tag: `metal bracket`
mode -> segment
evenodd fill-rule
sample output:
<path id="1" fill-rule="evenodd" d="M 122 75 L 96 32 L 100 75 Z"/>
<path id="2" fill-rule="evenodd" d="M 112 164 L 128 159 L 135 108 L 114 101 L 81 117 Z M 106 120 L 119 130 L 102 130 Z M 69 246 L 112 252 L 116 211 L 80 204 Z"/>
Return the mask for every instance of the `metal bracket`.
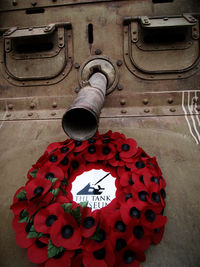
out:
<path id="1" fill-rule="evenodd" d="M 59 48 L 63 48 L 65 44 L 64 33 L 64 28 L 62 27 L 58 27 L 58 46 Z"/>
<path id="2" fill-rule="evenodd" d="M 142 26 L 148 28 L 162 28 L 173 27 L 188 26 L 192 26 L 196 25 L 197 21 L 192 15 L 188 14 L 183 14 L 183 16 L 179 16 L 161 17 L 154 17 L 150 18 L 146 16 L 143 16 L 139 17 L 139 19 L 141 23 Z"/>
<path id="3" fill-rule="evenodd" d="M 133 43 L 139 42 L 138 41 L 138 23 L 136 22 L 132 22 L 131 25 L 131 39 Z"/>
<path id="4" fill-rule="evenodd" d="M 151 23 L 148 17 L 146 16 L 141 16 L 140 19 L 143 26 L 146 26 L 151 24 Z"/>
<path id="5" fill-rule="evenodd" d="M 18 27 L 13 27 L 9 29 L 2 35 L 5 36 L 9 36 L 18 29 L 16 28 Z"/>
<path id="6" fill-rule="evenodd" d="M 6 53 L 7 51 L 7 53 L 11 51 L 12 50 L 11 43 L 11 39 L 9 38 L 5 38 L 4 43 L 4 48 Z"/>

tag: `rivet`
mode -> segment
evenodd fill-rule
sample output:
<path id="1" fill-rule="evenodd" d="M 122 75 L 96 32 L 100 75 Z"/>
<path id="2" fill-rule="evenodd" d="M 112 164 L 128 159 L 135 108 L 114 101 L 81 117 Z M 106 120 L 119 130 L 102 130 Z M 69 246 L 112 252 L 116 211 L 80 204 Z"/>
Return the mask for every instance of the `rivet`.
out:
<path id="1" fill-rule="evenodd" d="M 133 34 L 136 34 L 138 32 L 134 31 L 133 30 Z"/>
<path id="2" fill-rule="evenodd" d="M 174 108 L 170 108 L 170 112 L 175 112 L 177 110 Z"/>
<path id="3" fill-rule="evenodd" d="M 127 55 L 128 55 L 128 52 L 124 53 Z"/>
<path id="4" fill-rule="evenodd" d="M 12 6 L 16 6 L 17 4 L 17 0 L 13 0 L 12 4 L 14 5 Z"/>
<path id="5" fill-rule="evenodd" d="M 177 76 L 180 78 L 183 76 L 180 74 Z"/>
<path id="6" fill-rule="evenodd" d="M 126 109 L 122 109 L 121 112 L 123 114 L 127 113 L 127 110 Z"/>
<path id="7" fill-rule="evenodd" d="M 33 112 L 29 112 L 28 115 L 30 118 L 33 114 Z"/>
<path id="8" fill-rule="evenodd" d="M 11 110 L 13 109 L 13 104 L 8 104 L 8 109 Z"/>
<path id="9" fill-rule="evenodd" d="M 63 38 L 63 36 L 59 36 L 59 40 L 62 40 Z"/>
<path id="10" fill-rule="evenodd" d="M 196 34 L 195 32 L 193 35 L 194 38 L 197 38 L 198 36 L 197 32 Z"/>
<path id="11" fill-rule="evenodd" d="M 167 21 L 169 19 L 166 17 L 162 19 L 165 21 Z"/>
<path id="12" fill-rule="evenodd" d="M 132 39 L 135 41 L 137 41 L 137 38 L 135 37 Z"/>
<path id="13" fill-rule="evenodd" d="M 34 29 L 31 27 L 27 30 L 32 31 Z"/>
<path id="14" fill-rule="evenodd" d="M 149 101 L 147 101 L 149 100 L 145 98 L 144 100 L 143 98 L 143 104 L 146 105 L 147 105 Z"/>
<path id="15" fill-rule="evenodd" d="M 149 113 L 151 111 L 147 108 L 145 109 L 144 110 L 145 113 Z"/>
<path id="16" fill-rule="evenodd" d="M 119 91 L 123 90 L 123 85 L 119 84 L 118 83 L 117 88 Z"/>
<path id="17" fill-rule="evenodd" d="M 55 108 L 57 107 L 57 103 L 55 102 L 53 102 L 52 107 Z"/>
<path id="18" fill-rule="evenodd" d="M 121 99 L 120 102 L 121 105 L 125 105 L 126 103 L 125 99 Z"/>
<path id="19" fill-rule="evenodd" d="M 168 103 L 171 104 L 173 103 L 173 98 L 168 98 Z"/>
<path id="20" fill-rule="evenodd" d="M 118 68 L 119 67 L 123 64 L 122 60 L 118 60 L 117 63 Z"/>
<path id="21" fill-rule="evenodd" d="M 79 63 L 74 63 L 74 68 L 79 69 L 80 67 Z"/>
<path id="22" fill-rule="evenodd" d="M 34 109 L 36 105 L 33 101 L 30 105 L 30 108 Z"/>
<path id="23" fill-rule="evenodd" d="M 196 109 L 198 111 L 200 111 L 200 106 L 197 106 Z"/>
<path id="24" fill-rule="evenodd" d="M 31 2 L 32 6 L 36 6 L 37 4 L 37 2 L 35 1 L 33 1 Z"/>
<path id="25" fill-rule="evenodd" d="M 96 55 L 98 55 L 102 54 L 102 51 L 100 49 L 96 49 L 95 52 Z"/>
<path id="26" fill-rule="evenodd" d="M 77 94 L 80 90 L 80 88 L 78 87 L 77 88 L 76 86 L 75 91 Z"/>
<path id="27" fill-rule="evenodd" d="M 55 116 L 56 114 L 56 112 L 52 112 L 51 115 L 51 116 Z"/>
<path id="28" fill-rule="evenodd" d="M 63 71 L 62 75 L 65 76 L 65 73 Z"/>
<path id="29" fill-rule="evenodd" d="M 12 115 L 9 113 L 5 115 L 7 116 L 5 117 L 10 117 Z"/>

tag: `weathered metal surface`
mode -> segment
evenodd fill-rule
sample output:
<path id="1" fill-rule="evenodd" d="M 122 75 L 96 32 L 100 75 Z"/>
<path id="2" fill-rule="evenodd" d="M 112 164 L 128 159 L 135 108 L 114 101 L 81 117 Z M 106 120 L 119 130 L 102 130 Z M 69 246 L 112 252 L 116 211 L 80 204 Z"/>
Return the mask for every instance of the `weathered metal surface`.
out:
<path id="1" fill-rule="evenodd" d="M 150 248 L 147 252 L 147 262 L 141 266 L 187 266 L 199 266 L 200 237 L 200 218 L 199 213 L 200 199 L 198 189 L 200 185 L 199 175 L 200 111 L 200 93 L 199 38 L 199 22 L 200 6 L 198 0 L 176 0 L 163 3 L 154 3 L 159 1 L 143 0 L 121 1 L 49 0 L 39 1 L 15 0 L 11 1 L 3 0 L 0 3 L 0 26 L 1 30 L 0 43 L 0 127 L 1 177 L 0 198 L 1 206 L 0 213 L 1 219 L 0 246 L 0 265 L 6 267 L 17 266 L 36 266 L 28 262 L 25 250 L 18 248 L 15 242 L 15 235 L 11 228 L 12 215 L 9 209 L 14 192 L 26 182 L 26 175 L 27 171 L 43 152 L 49 143 L 62 140 L 66 138 L 61 126 L 61 119 L 65 111 L 73 102 L 81 86 L 80 74 L 86 63 L 95 58 L 109 59 L 117 74 L 118 79 L 110 93 L 106 96 L 105 104 L 100 117 L 100 124 L 99 129 L 101 133 L 110 130 L 123 132 L 129 137 L 135 138 L 142 147 L 152 156 L 157 156 L 158 161 L 167 182 L 167 203 L 166 214 L 168 218 L 168 222 L 162 243 L 158 246 Z M 183 27 L 190 27 L 182 42 L 161 43 L 157 45 L 144 42 L 142 38 L 144 27 L 134 21 L 129 20 L 128 24 L 124 24 L 125 18 L 144 17 L 149 19 L 158 17 L 169 18 L 173 16 L 179 17 L 184 24 L 188 22 L 188 26 L 177 27 L 178 31 Z M 59 32 L 55 31 L 54 47 L 51 51 L 44 51 L 40 53 L 13 53 L 12 38 L 4 34 L 10 29 L 10 36 L 24 28 L 26 34 L 49 25 L 56 24 L 62 25 L 67 22 L 72 28 L 59 27 L 64 31 L 64 39 L 59 40 Z M 31 70 L 33 60 L 38 60 L 34 72 L 48 76 L 48 72 L 56 73 L 57 65 L 53 56 L 54 48 L 59 50 L 66 50 L 66 68 L 53 78 L 49 77 L 40 79 Z M 140 52 L 139 63 L 144 69 L 143 71 L 134 68 L 129 56 L 136 57 L 137 48 Z M 5 64 L 9 53 L 10 66 L 22 79 L 15 79 L 7 69 Z M 175 70 L 175 73 L 146 73 L 145 69 L 153 71 L 156 65 L 156 72 L 163 70 Z M 52 61 L 48 67 L 43 63 L 49 54 Z M 184 14 L 190 14 L 198 21 L 190 22 L 189 16 Z M 16 61 L 23 62 L 22 68 L 16 65 Z M 28 71 L 25 67 L 26 63 L 31 67 Z M 63 47 L 58 47 L 61 41 Z M 142 45 L 139 50 L 138 44 Z"/>

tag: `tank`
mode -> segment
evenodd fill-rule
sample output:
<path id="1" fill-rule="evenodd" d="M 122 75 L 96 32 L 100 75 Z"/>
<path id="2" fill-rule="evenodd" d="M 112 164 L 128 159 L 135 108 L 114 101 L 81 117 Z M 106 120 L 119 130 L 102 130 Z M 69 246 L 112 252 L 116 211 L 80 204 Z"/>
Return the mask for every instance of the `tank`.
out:
<path id="1" fill-rule="evenodd" d="M 69 115 L 86 88 L 103 88 L 97 110 L 85 107 L 84 117 L 92 118 L 92 124 L 88 124 L 86 130 L 70 124 L 70 127 L 80 130 L 77 138 L 72 132 L 66 131 L 71 137 L 80 140 L 91 137 L 97 129 L 103 134 L 109 130 L 123 133 L 130 138 L 134 138 L 149 155 L 156 157 L 167 183 L 166 191 L 167 195 L 165 214 L 168 218 L 164 238 L 157 247 L 151 246 L 146 253 L 146 262 L 142 263 L 142 267 L 199 266 L 200 236 L 200 198 L 199 194 L 200 182 L 200 155 L 199 151 L 200 135 L 200 58 L 199 36 L 200 5 L 198 0 L 124 0 L 119 1 L 107 0 L 92 1 L 88 0 L 1 0 L 0 5 L 0 144 L 1 157 L 0 166 L 1 171 L 0 202 L 1 229 L 0 240 L 0 266 L 5 267 L 37 266 L 28 261 L 25 250 L 16 246 L 15 235 L 11 225 L 13 217 L 10 208 L 14 194 L 27 180 L 26 173 L 50 143 L 62 141 L 68 138 L 65 132 L 65 113 Z M 104 79 L 103 84 L 96 86 L 91 78 L 99 73 Z M 83 98 L 92 96 L 93 92 L 87 91 Z"/>

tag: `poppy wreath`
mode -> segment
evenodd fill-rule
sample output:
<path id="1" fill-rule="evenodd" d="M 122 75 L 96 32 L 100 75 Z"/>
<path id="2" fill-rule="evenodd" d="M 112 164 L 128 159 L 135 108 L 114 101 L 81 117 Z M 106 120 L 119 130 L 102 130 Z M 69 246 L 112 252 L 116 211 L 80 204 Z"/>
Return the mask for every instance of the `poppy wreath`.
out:
<path id="1" fill-rule="evenodd" d="M 44 267 L 95 267 L 122 267 L 126 266 L 137 267 L 145 260 L 144 251 L 152 244 L 158 244 L 162 238 L 167 218 L 163 216 L 166 195 L 165 190 L 166 183 L 163 177 L 155 157 L 150 157 L 137 145 L 136 141 L 120 133 L 110 131 L 102 135 L 98 133 L 87 141 L 77 141 L 70 139 L 60 142 L 50 144 L 44 153 L 27 173 L 28 180 L 24 186 L 18 189 L 14 196 L 11 208 L 14 214 L 12 225 L 16 233 L 16 241 L 19 246 L 27 249 L 27 256 L 30 261 Z M 92 211 L 88 206 L 87 202 L 75 203 L 71 191 L 73 182 L 77 176 L 92 169 L 101 169 L 112 174 L 115 178 L 116 193 L 115 198 L 105 207 Z"/>

